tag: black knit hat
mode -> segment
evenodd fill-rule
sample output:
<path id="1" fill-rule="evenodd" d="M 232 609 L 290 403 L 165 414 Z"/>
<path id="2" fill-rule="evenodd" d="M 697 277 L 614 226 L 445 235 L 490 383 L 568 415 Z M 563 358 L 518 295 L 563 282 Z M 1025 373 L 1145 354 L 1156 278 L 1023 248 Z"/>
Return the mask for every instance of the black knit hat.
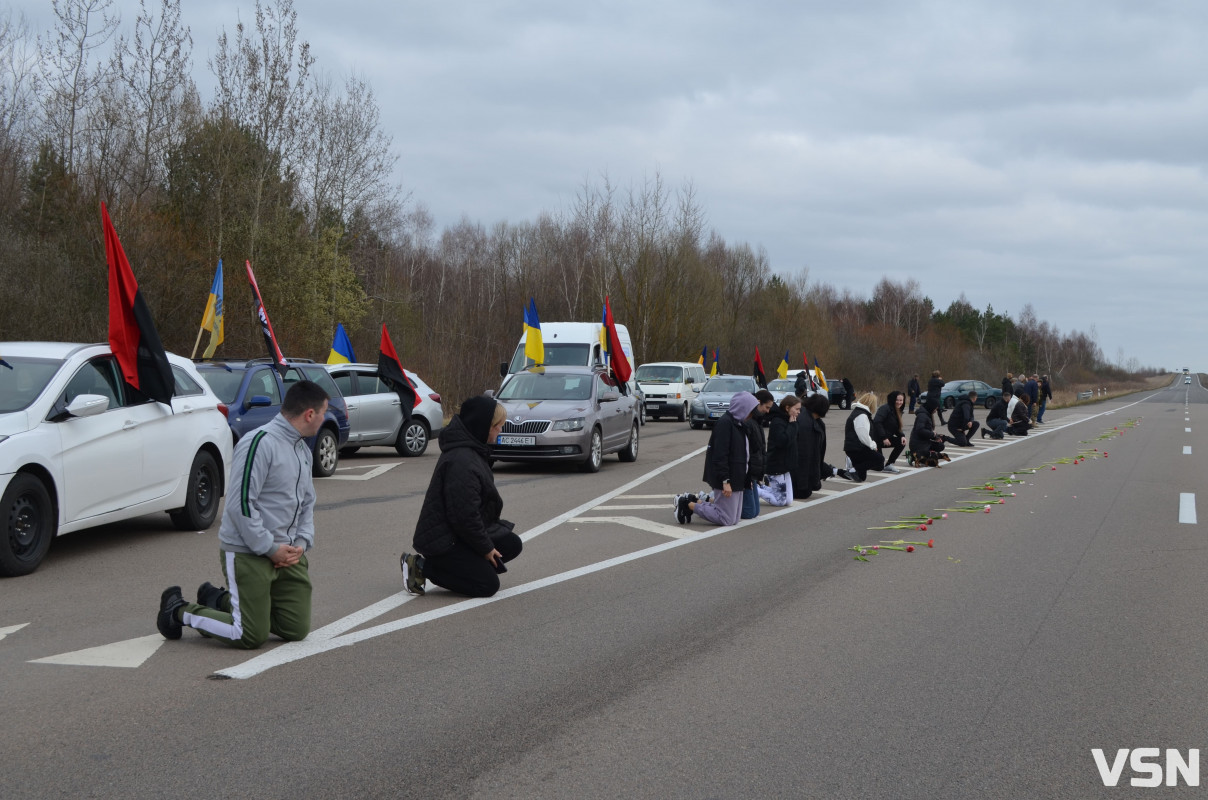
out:
<path id="1" fill-rule="evenodd" d="M 458 415 L 469 432 L 477 441 L 486 442 L 492 423 L 497 403 L 493 398 L 483 395 L 479 395 L 466 400 L 462 404 Z"/>

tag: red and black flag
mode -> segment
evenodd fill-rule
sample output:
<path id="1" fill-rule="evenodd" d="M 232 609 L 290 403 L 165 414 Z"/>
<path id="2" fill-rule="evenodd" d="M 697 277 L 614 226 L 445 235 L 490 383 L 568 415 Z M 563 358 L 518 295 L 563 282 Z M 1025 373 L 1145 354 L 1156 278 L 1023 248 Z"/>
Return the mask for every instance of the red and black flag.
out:
<path id="1" fill-rule="evenodd" d="M 419 404 L 420 400 L 416 387 L 407 376 L 389 336 L 386 326 L 383 322 L 378 361 L 378 370 L 379 378 L 394 390 L 400 397 L 405 426 L 410 424 L 413 409 Z"/>
<path id="2" fill-rule="evenodd" d="M 153 321 L 107 211 L 103 202 L 101 206 L 104 237 L 109 276 L 109 345 L 120 366 L 124 381 L 138 393 L 153 400 L 169 405 L 174 391 L 174 379 L 170 365 Z"/>
<path id="3" fill-rule="evenodd" d="M 756 345 L 753 368 L 753 375 L 759 387 L 763 389 L 767 389 L 767 381 L 759 351 Z"/>
<path id="4" fill-rule="evenodd" d="M 632 368 L 623 350 L 613 317 L 608 296 L 606 296 L 604 307 L 604 324 L 608 356 L 608 363 L 617 381 L 618 387 L 621 394 L 628 394 L 627 382 L 631 379 Z"/>
<path id="5" fill-rule="evenodd" d="M 247 274 L 254 294 L 254 310 L 260 325 L 268 350 L 270 359 L 283 378 L 288 370 L 288 365 L 278 344 L 268 316 L 249 260 L 245 261 Z"/>

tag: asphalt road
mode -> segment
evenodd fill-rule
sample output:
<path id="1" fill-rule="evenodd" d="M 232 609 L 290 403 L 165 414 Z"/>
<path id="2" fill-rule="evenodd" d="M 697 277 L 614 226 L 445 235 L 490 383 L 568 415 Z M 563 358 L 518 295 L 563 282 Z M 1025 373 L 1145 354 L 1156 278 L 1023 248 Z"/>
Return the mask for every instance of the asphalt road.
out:
<path id="1" fill-rule="evenodd" d="M 59 538 L 38 573 L 0 582 L 0 668 L 6 750 L 0 781 L 2 797 L 805 798 L 1082 798 L 1136 793 L 1127 764 L 1115 789 L 1104 788 L 1091 749 L 1152 748 L 1208 748 L 1203 534 L 1197 523 L 1180 522 L 1180 494 L 1203 495 L 1208 390 L 1180 378 L 1167 389 L 1048 414 L 1042 434 L 978 446 L 942 468 L 826 485 L 833 493 L 730 529 L 675 525 L 668 497 L 699 486 L 706 433 L 671 421 L 646 424 L 636 464 L 609 458 L 596 476 L 545 466 L 497 465 L 506 516 L 530 537 L 495 599 L 466 602 L 437 589 L 418 599 L 403 595 L 397 557 L 409 540 L 437 451 L 401 461 L 389 449 L 365 450 L 342 462 L 341 477 L 363 477 L 381 465 L 396 465 L 368 480 L 318 481 L 317 546 L 311 555 L 315 629 L 308 641 L 241 654 L 187 631 L 179 643 L 157 638 L 153 619 L 162 588 L 220 579 L 216 533 L 172 533 L 165 515 Z M 1024 481 L 988 514 L 951 513 L 925 533 L 867 528 L 985 496 L 966 488 L 1008 473 Z M 934 539 L 936 547 L 854 561 L 850 546 L 898 538 Z M 1148 792 L 1191 797 L 1202 790 L 1183 786 Z M 834 450 L 845 413 L 827 419 Z M 1063 463 L 1089 447 L 1100 451 L 1079 464 Z M 48 662 L 121 662 L 117 667 Z"/>

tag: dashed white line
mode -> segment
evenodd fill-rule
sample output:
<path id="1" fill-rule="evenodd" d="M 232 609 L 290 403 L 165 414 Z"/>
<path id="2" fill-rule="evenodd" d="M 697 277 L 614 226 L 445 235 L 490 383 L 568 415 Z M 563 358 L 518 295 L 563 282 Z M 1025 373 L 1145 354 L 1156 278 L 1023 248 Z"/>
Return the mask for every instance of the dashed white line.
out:
<path id="1" fill-rule="evenodd" d="M 1179 522 L 1185 524 L 1197 524 L 1197 518 L 1195 504 L 1195 497 L 1194 493 L 1181 493 L 1179 507 Z"/>
<path id="2" fill-rule="evenodd" d="M 1191 455 L 1192 453 L 1192 447 L 1190 446 L 1184 446 L 1183 449 L 1183 454 L 1187 455 Z"/>

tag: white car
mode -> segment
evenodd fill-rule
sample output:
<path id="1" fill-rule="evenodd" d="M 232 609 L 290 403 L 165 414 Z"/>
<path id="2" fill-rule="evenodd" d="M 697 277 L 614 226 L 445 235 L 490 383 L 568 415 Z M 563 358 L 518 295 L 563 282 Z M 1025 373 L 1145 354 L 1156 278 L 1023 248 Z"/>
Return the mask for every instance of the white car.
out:
<path id="1" fill-rule="evenodd" d="M 442 429 L 444 419 L 440 396 L 413 372 L 406 370 L 406 374 L 415 386 L 420 402 L 413 411 L 411 424 L 404 430 L 400 399 L 399 395 L 380 381 L 377 365 L 361 363 L 326 364 L 327 369 L 346 400 L 350 427 L 349 438 L 341 453 L 350 454 L 364 446 L 393 446 L 401 456 L 418 456 L 424 453 L 432 436 Z"/>
<path id="2" fill-rule="evenodd" d="M 0 342 L 0 515 L 0 576 L 25 575 L 38 568 L 54 536 L 166 510 L 178 529 L 205 530 L 217 517 L 233 449 L 230 430 L 216 397 L 186 358 L 167 354 L 177 384 L 171 407 L 134 397 L 120 378 L 118 365 L 108 345 L 31 342 Z"/>

